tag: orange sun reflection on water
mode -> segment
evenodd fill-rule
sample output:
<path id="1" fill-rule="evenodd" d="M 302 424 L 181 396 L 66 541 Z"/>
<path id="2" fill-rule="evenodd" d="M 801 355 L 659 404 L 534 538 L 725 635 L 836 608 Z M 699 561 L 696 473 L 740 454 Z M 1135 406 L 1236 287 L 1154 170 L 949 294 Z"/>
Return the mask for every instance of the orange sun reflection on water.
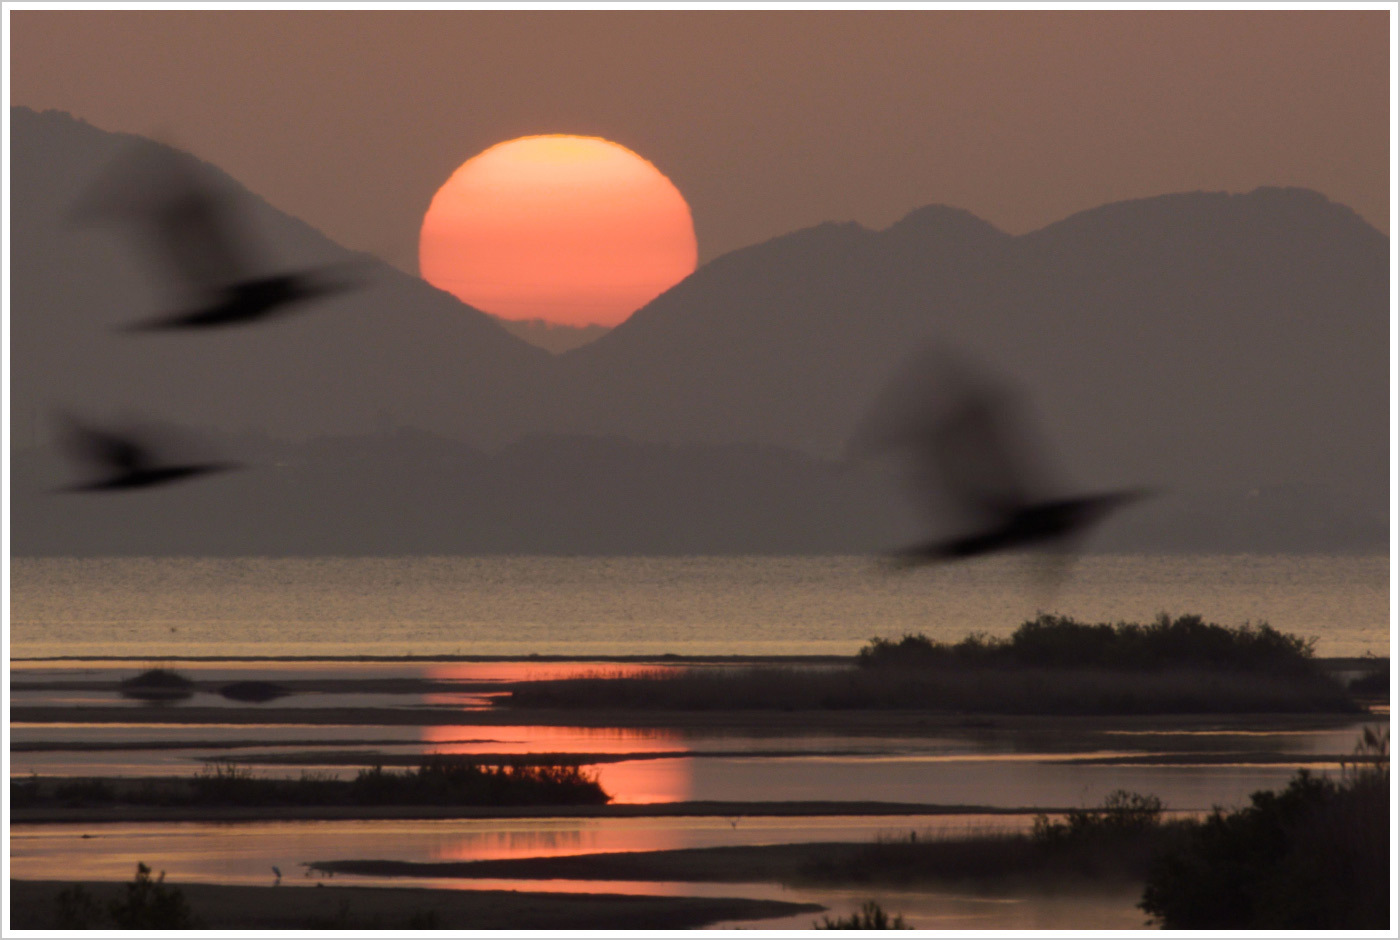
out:
<path id="1" fill-rule="evenodd" d="M 680 665 L 649 663 L 585 661 L 551 662 L 501 661 L 497 662 L 468 662 L 431 664 L 423 672 L 425 678 L 438 681 L 487 682 L 511 683 L 581 678 L 627 678 L 672 672 L 686 668 Z"/>
<path id="2" fill-rule="evenodd" d="M 424 739 L 434 753 L 517 755 L 581 754 L 620 755 L 643 752 L 675 752 L 678 757 L 598 762 L 581 768 L 597 775 L 598 782 L 614 803 L 635 804 L 663 803 L 689 800 L 692 790 L 691 762 L 679 732 L 666 729 L 559 727 L 549 726 L 424 726 Z M 532 819 L 502 822 L 499 826 L 464 837 L 448 838 L 433 851 L 434 857 L 446 860 L 469 860 L 581 854 L 596 851 L 651 851 L 682 847 L 676 831 L 639 820 L 620 846 L 616 844 L 616 833 L 607 846 L 597 844 L 596 821 L 588 819 L 560 819 L 548 822 Z"/>
<path id="3" fill-rule="evenodd" d="M 421 731 L 432 752 L 448 754 L 537 755 L 561 754 L 582 755 L 617 755 L 664 752 L 675 753 L 675 757 L 600 762 L 580 765 L 598 775 L 599 783 L 615 803 L 658 803 L 689 800 L 692 790 L 691 762 L 680 732 L 658 728 L 609 728 L 540 726 L 471 726 L 425 726 Z"/>
<path id="4" fill-rule="evenodd" d="M 676 757 L 611 760 L 580 764 L 595 775 L 614 803 L 638 804 L 683 801 L 691 798 L 693 777 L 689 749 L 679 731 L 661 728 L 575 727 L 526 725 L 424 726 L 421 734 L 430 751 L 446 754 L 519 755 L 585 755 L 672 754 Z M 504 685 L 510 683 L 605 676 L 610 678 L 652 675 L 683 667 L 643 663 L 565 662 L 561 663 L 512 662 L 438 664 L 425 669 L 425 677 L 432 680 Z M 429 704 L 455 705 L 464 703 L 463 693 L 443 692 L 424 697 Z M 483 697 L 493 693 L 482 690 Z"/>

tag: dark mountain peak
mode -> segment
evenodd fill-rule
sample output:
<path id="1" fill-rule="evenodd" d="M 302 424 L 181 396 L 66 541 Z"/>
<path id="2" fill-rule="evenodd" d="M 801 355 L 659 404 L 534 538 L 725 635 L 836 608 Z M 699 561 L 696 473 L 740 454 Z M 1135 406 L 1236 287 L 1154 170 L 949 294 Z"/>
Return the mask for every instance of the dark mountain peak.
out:
<path id="1" fill-rule="evenodd" d="M 75 116 L 69 112 L 57 109 L 45 109 L 40 112 L 26 106 L 12 105 L 10 109 L 10 118 L 13 126 L 18 125 L 26 129 L 34 127 L 62 128 L 75 126 L 93 128 L 87 121 Z"/>
<path id="2" fill-rule="evenodd" d="M 1011 237 L 990 223 L 963 209 L 939 204 L 932 204 L 912 211 L 888 228 L 879 233 L 882 239 L 894 239 L 917 238 L 927 243 L 950 242 L 987 242 Z"/>
<path id="3" fill-rule="evenodd" d="M 1213 232 L 1227 238 L 1237 238 L 1242 228 L 1260 231 L 1308 227 L 1310 237 L 1332 225 L 1380 236 L 1379 232 L 1353 210 L 1316 191 L 1299 187 L 1263 186 L 1242 194 L 1219 191 L 1196 191 L 1161 195 L 1117 202 L 1079 212 L 1025 236 L 1030 242 L 1072 239 L 1081 234 L 1120 239 L 1126 229 L 1153 231 L 1156 238 L 1175 236 L 1194 239 Z"/>
<path id="4" fill-rule="evenodd" d="M 1244 194 L 1236 194 L 1231 197 L 1257 212 L 1286 215 L 1307 214 L 1339 224 L 1360 227 L 1380 235 L 1379 231 L 1350 207 L 1332 200 L 1316 190 L 1300 187 L 1263 186 Z"/>
<path id="5" fill-rule="evenodd" d="M 717 259 L 713 263 L 732 258 L 747 261 L 757 260 L 766 263 L 776 258 L 801 255 L 805 256 L 815 252 L 848 250 L 853 246 L 867 241 L 876 233 L 854 221 L 837 222 L 829 221 L 781 235 L 731 252 Z"/>

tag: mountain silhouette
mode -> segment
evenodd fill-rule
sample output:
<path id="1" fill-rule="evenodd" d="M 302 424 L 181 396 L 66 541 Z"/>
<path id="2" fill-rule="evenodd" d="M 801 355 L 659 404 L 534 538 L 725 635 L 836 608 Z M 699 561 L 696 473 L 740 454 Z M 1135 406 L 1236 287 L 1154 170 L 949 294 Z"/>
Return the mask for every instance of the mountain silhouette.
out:
<path id="1" fill-rule="evenodd" d="M 347 251 L 307 225 L 280 212 L 217 169 L 190 156 L 138 138 L 100 130 L 60 112 L 37 112 L 11 108 L 12 227 L 25 235 L 11 246 L 11 275 L 14 409 L 22 421 L 66 407 L 85 414 L 132 412 L 190 427 L 226 432 L 251 427 L 292 438 L 367 431 L 407 419 L 441 432 L 497 445 L 515 437 L 525 415 L 519 389 L 538 387 L 552 357 L 504 331 L 495 319 L 369 256 Z M 171 294 L 139 247 L 95 226 L 74 226 L 68 215 L 114 161 L 136 145 L 159 148 L 215 189 L 220 200 L 246 224 L 246 236 L 285 271 L 353 271 L 358 288 L 327 296 L 323 313 L 265 319 L 257 329 L 169 330 L 134 336 L 121 331 L 171 309 Z"/>
<path id="2" fill-rule="evenodd" d="M 104 223 L 140 250 L 152 277 L 169 286 L 187 308 L 177 314 L 167 314 L 127 327 L 132 330 L 193 329 L 249 325 L 303 308 L 310 302 L 355 286 L 351 271 L 278 271 L 276 258 L 268 258 L 256 239 L 249 236 L 237 199 L 221 191 L 217 179 L 171 148 L 137 144 L 100 172 L 92 188 L 78 199 L 71 214 L 75 223 Z"/>
<path id="3" fill-rule="evenodd" d="M 553 356 L 514 337 L 492 318 L 421 281 L 338 246 L 212 168 L 273 254 L 299 269 L 359 262 L 371 269 L 368 288 L 336 296 L 334 316 L 279 317 L 256 330 L 156 333 L 137 340 L 111 330 L 164 308 L 132 253 L 98 232 L 75 230 L 62 220 L 73 199 L 131 138 L 99 130 L 63 113 L 11 108 L 12 400 L 16 448 L 45 444 L 34 417 L 64 406 L 86 414 L 129 410 L 212 435 L 255 434 L 307 448 L 320 439 L 381 440 L 387 428 L 411 428 L 470 447 L 494 474 L 514 441 L 602 439 L 598 447 L 624 462 L 632 444 L 687 449 L 684 464 L 755 481 L 732 447 L 767 449 L 839 474 L 842 448 L 900 361 L 930 340 L 946 341 L 1014 380 L 1034 405 L 1067 476 L 1089 493 L 1144 486 L 1167 494 L 1104 523 L 1096 548 L 1291 551 L 1385 547 L 1389 483 L 1389 241 L 1353 212 L 1310 190 L 1264 188 L 1246 194 L 1186 193 L 1108 204 L 1021 236 L 1004 233 L 963 210 L 930 205 L 882 231 L 830 222 L 717 257 L 593 343 Z M 862 496 L 794 487 L 814 497 L 855 501 L 809 512 L 851 526 L 850 549 L 869 550 L 928 534 L 851 521 Z M 556 525 L 593 518 L 580 482 L 542 460 L 535 485 L 553 494 Z M 751 492 L 734 489 L 713 524 L 738 526 L 783 487 L 772 466 Z M 327 457 L 350 506 L 412 499 L 375 489 L 352 460 Z M 32 531 L 46 517 L 21 510 L 16 496 L 14 550 L 53 541 Z M 168 495 L 198 501 L 206 490 L 255 488 L 262 476 L 247 472 Z M 767 539 L 784 550 L 844 550 L 833 529 L 818 538 Z M 470 543 L 528 551 L 533 542 L 503 535 Z M 684 488 L 646 510 L 658 513 L 685 495 Z M 613 514 L 608 524 L 660 525 Z M 346 524 L 344 551 L 356 552 L 354 527 Z M 878 504 L 899 491 L 895 474 Z M 600 544 L 583 534 L 570 545 Z"/>

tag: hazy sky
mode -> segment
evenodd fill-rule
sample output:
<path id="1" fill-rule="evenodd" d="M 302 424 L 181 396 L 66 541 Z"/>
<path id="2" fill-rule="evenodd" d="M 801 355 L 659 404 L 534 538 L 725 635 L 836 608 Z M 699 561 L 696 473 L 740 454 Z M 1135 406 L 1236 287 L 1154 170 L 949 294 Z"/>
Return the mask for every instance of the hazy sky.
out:
<path id="1" fill-rule="evenodd" d="M 159 135 L 222 167 L 256 192 L 342 243 L 416 271 L 418 226 L 433 194 L 461 162 L 499 141 L 540 132 L 598 135 L 620 142 L 653 161 L 692 203 L 702 262 L 735 248 L 829 219 L 884 227 L 917 206 L 937 202 L 964 208 L 1016 234 L 1108 201 L 1197 189 L 1246 191 L 1263 184 L 1314 187 L 1389 232 L 1389 15 L 1387 11 L 874 12 L 784 11 L 151 12 L 21 11 L 11 13 L 11 104 L 66 110 L 103 129 Z"/>

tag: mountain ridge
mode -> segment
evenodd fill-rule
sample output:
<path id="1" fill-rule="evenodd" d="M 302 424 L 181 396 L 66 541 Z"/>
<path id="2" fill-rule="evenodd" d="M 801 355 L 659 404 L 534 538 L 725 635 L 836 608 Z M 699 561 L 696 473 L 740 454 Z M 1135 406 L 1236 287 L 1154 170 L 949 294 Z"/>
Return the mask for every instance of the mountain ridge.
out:
<path id="1" fill-rule="evenodd" d="M 134 339 L 108 329 L 148 317 L 161 299 L 111 234 L 66 228 L 60 215 L 88 172 L 116 151 L 121 139 L 63 114 L 12 108 L 13 408 L 21 419 L 59 407 L 94 416 L 125 411 L 218 435 L 251 429 L 289 440 L 377 433 L 387 427 L 414 427 L 494 452 L 534 434 L 610 437 L 690 447 L 765 446 L 827 462 L 837 457 L 877 393 L 905 357 L 936 339 L 1024 386 L 1071 481 L 1084 488 L 1149 485 L 1173 493 L 1301 492 L 1345 518 L 1373 518 L 1388 506 L 1388 239 L 1349 209 L 1311 190 L 1262 186 L 1248 193 L 1172 193 L 1096 207 L 1026 234 L 1011 236 L 962 209 L 925 205 L 878 232 L 853 223 L 823 223 L 715 258 L 595 342 L 553 356 L 510 335 L 495 319 L 385 264 L 368 289 L 256 330 Z M 287 263 L 320 263 L 357 256 L 248 193 L 249 207 Z M 1167 534 L 1211 514 L 1166 502 L 1133 511 L 1138 532 Z M 1306 544 L 1282 535 L 1269 544 Z"/>

